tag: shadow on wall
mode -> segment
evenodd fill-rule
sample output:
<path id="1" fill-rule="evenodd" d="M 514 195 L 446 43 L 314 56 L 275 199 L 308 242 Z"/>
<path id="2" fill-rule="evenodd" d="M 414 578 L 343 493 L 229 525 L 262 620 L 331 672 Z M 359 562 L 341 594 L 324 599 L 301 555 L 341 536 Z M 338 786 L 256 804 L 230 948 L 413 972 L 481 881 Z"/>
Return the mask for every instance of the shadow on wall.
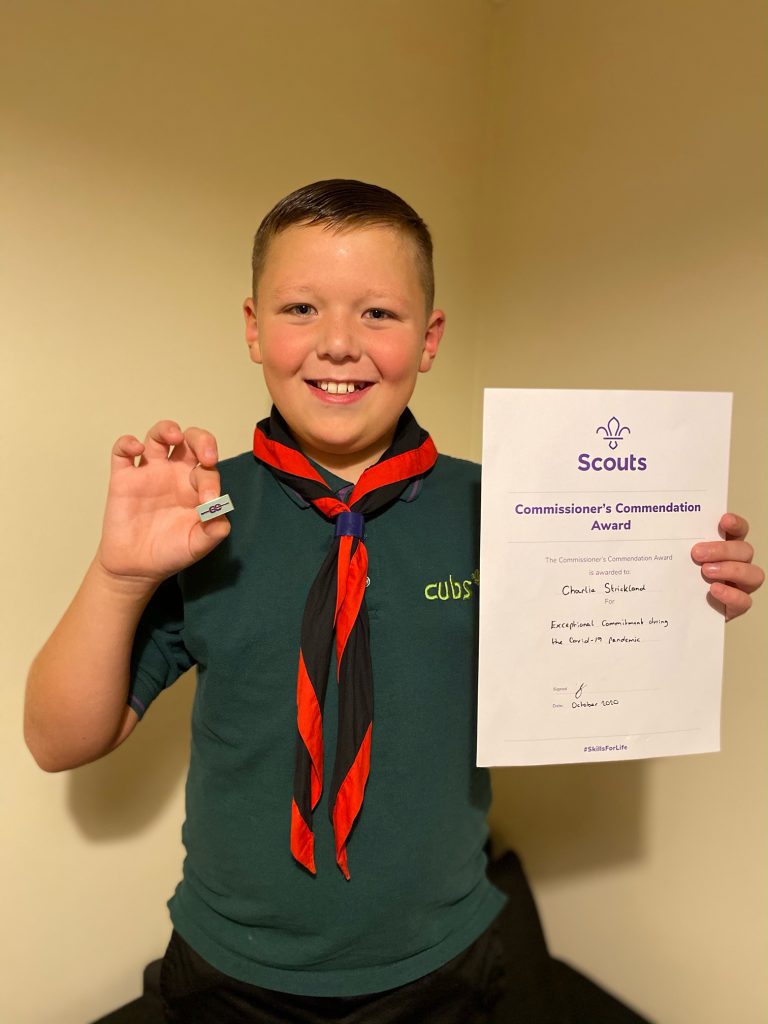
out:
<path id="1" fill-rule="evenodd" d="M 137 834 L 150 825 L 166 806 L 186 773 L 189 759 L 189 725 L 194 694 L 194 671 L 188 673 L 158 699 L 127 741 L 105 758 L 69 773 L 67 799 L 69 811 L 83 835 L 94 841 L 110 840 Z"/>
<path id="2" fill-rule="evenodd" d="M 595 764 L 577 764 L 493 769 L 494 801 L 490 816 L 491 832 L 496 851 L 511 847 L 519 853 L 532 877 L 540 880 L 602 870 L 607 867 L 639 860 L 644 854 L 643 829 L 647 782 L 647 765 L 642 761 L 633 760 Z"/>

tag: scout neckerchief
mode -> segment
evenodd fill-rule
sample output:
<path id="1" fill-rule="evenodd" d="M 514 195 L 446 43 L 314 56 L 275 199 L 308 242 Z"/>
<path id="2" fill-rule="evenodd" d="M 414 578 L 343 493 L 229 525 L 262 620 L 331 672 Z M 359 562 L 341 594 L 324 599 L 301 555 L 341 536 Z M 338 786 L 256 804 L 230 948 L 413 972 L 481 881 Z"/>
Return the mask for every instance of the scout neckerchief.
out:
<path id="1" fill-rule="evenodd" d="M 291 850 L 294 857 L 311 872 L 316 874 L 312 817 L 323 787 L 323 754 L 322 717 L 334 631 L 336 639 L 339 694 L 339 716 L 337 746 L 329 799 L 329 812 L 334 832 L 337 864 L 348 879 L 346 841 L 361 807 L 369 770 L 373 704 L 373 688 L 368 613 L 364 602 L 368 560 L 364 540 L 364 518 L 396 500 L 410 483 L 430 470 L 438 457 L 433 442 L 407 408 L 399 419 L 391 446 L 377 462 L 362 474 L 345 503 L 333 492 L 299 448 L 283 418 L 273 406 L 270 417 L 258 423 L 254 434 L 254 454 L 276 477 L 336 524 L 335 535 L 330 549 L 311 586 L 303 614 L 297 686 L 297 714 L 298 734 L 291 821 Z"/>

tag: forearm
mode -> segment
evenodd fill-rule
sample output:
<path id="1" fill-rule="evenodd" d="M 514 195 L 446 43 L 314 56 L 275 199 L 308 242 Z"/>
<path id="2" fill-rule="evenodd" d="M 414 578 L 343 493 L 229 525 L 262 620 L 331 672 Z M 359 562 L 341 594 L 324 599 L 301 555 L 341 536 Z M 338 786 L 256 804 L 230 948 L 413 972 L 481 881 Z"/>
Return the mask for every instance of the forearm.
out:
<path id="1" fill-rule="evenodd" d="M 72 603 L 33 663 L 27 682 L 24 731 L 27 745 L 40 766 L 48 771 L 58 771 L 94 760 L 115 747 L 132 729 L 136 718 L 126 705 L 132 644 L 139 619 L 156 586 L 149 581 L 119 578 L 108 574 L 96 560 L 90 567 Z"/>

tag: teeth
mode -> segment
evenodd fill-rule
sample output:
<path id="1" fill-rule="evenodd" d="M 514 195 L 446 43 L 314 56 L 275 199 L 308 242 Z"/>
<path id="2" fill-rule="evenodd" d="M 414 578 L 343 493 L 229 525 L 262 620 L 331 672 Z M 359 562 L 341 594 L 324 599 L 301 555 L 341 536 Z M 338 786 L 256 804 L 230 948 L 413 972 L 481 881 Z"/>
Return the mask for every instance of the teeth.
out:
<path id="1" fill-rule="evenodd" d="M 339 395 L 349 394 L 355 391 L 357 386 L 354 382 L 339 382 L 322 380 L 317 382 L 318 387 L 324 391 L 333 394 L 341 394 Z"/>

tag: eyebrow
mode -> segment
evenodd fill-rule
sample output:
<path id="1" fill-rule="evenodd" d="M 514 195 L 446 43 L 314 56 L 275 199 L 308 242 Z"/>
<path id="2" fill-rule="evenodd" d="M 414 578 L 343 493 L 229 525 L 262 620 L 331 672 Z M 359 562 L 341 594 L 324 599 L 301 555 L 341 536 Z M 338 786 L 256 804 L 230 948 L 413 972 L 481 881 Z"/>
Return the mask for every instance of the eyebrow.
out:
<path id="1" fill-rule="evenodd" d="M 406 302 L 405 298 L 401 295 L 382 289 L 368 288 L 359 296 L 364 300 L 376 299 L 385 302 L 393 302 L 397 303 Z M 280 287 L 274 291 L 274 296 L 278 298 L 294 296 L 298 294 L 317 294 L 317 289 L 311 285 L 299 284 Z"/>
<path id="2" fill-rule="evenodd" d="M 312 287 L 308 285 L 290 285 L 276 289 L 274 293 L 276 296 L 291 295 L 295 294 L 297 292 L 302 292 L 309 293 L 313 291 Z"/>
<path id="3" fill-rule="evenodd" d="M 396 293 L 390 292 L 384 289 L 369 289 L 364 292 L 362 297 L 366 299 L 373 298 L 379 298 L 388 301 L 404 301 L 402 296 Z"/>

